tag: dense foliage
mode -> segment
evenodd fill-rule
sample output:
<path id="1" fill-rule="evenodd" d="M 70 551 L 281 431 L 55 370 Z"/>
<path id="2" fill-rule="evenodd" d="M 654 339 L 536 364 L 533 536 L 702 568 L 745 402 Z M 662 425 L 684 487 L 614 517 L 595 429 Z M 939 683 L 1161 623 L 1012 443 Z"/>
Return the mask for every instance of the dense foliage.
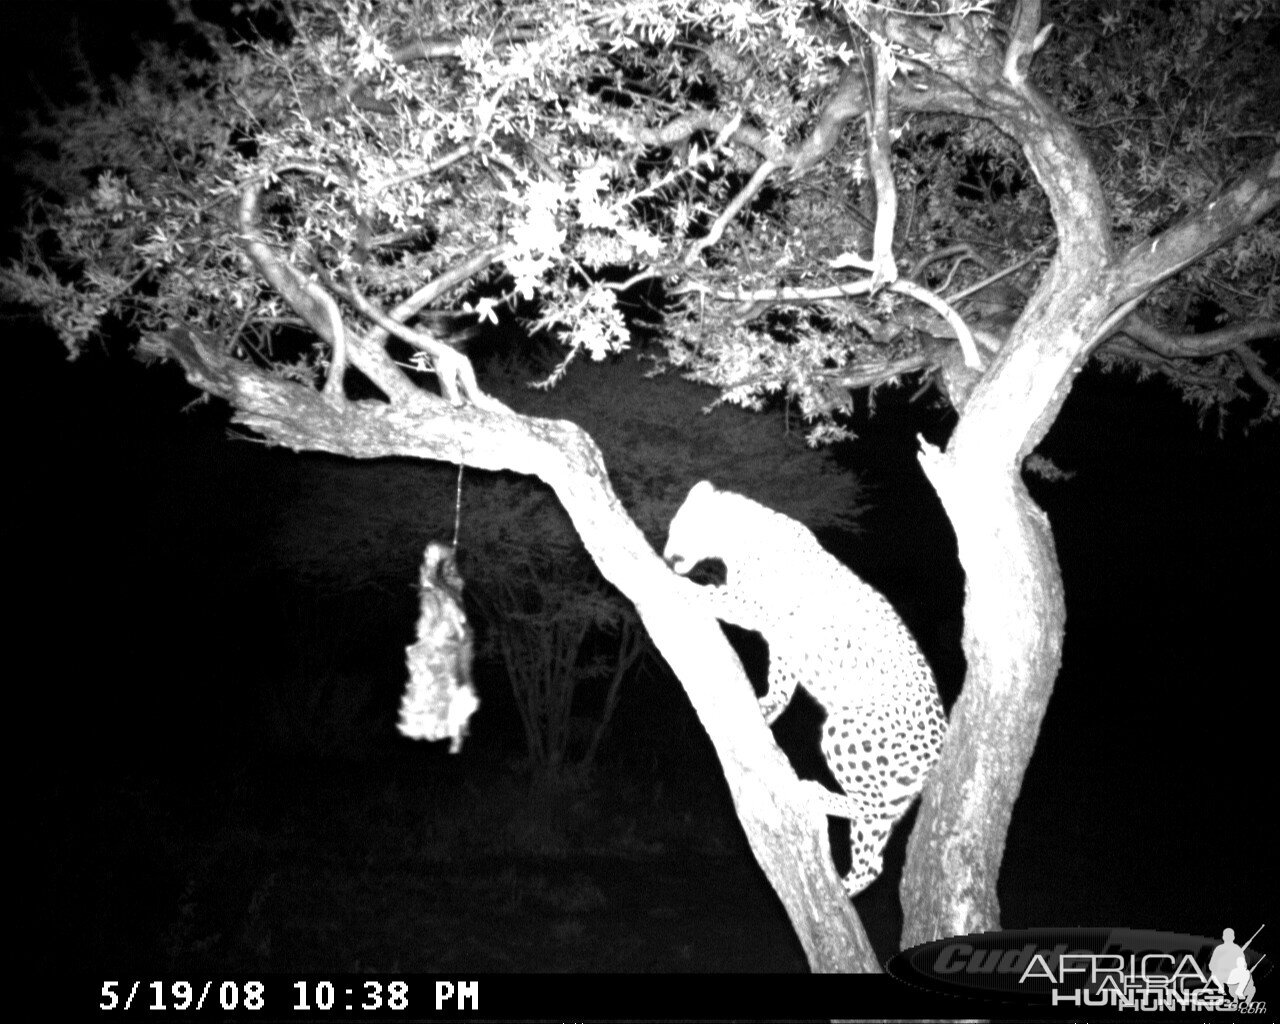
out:
<path id="1" fill-rule="evenodd" d="M 313 280 L 388 310 L 431 283 L 437 333 L 516 310 L 561 338 L 568 353 L 601 357 L 628 345 L 636 312 L 657 324 L 668 362 L 750 408 L 782 390 L 810 422 L 813 441 L 839 437 L 851 390 L 942 367 L 955 338 L 938 315 L 902 292 L 853 288 L 849 264 L 869 255 L 877 215 L 862 117 L 854 117 L 849 97 L 865 88 L 854 26 L 875 25 L 876 7 L 850 2 L 707 0 L 530 0 L 514 5 L 487 0 L 292 0 L 209 6 L 176 1 L 174 37 L 148 47 L 134 74 L 104 87 L 87 78 L 79 101 L 38 115 L 23 170 L 33 188 L 25 259 L 3 275 L 8 296 L 37 305 L 73 353 L 118 316 L 140 334 L 144 351 L 175 323 L 221 335 L 237 354 L 299 379 L 316 379 L 329 357 L 286 303 L 247 263 L 236 210 L 246 182 L 266 182 L 260 224 L 267 239 Z M 1159 4 L 1062 3 L 1045 10 L 1053 29 L 1033 67 L 1036 80 L 1085 136 L 1110 204 L 1117 246 L 1153 235 L 1204 203 L 1275 144 L 1277 14 L 1261 0 Z M 1047 204 L 1012 140 L 985 124 L 951 115 L 896 113 L 890 127 L 899 208 L 893 246 L 902 275 L 958 302 L 968 287 L 1008 270 L 999 284 L 959 307 L 989 345 L 1025 301 L 1056 242 Z M 1151 297 L 1143 329 L 1116 336 L 1099 354 L 1169 375 L 1198 403 L 1221 406 L 1240 398 L 1274 416 L 1280 396 L 1267 360 L 1237 336 L 1212 347 L 1177 340 L 1193 324 L 1238 325 L 1276 317 L 1280 248 L 1274 217 L 1214 252 Z M 945 4 L 1000 37 L 1009 4 Z M 910 84 L 913 54 L 894 46 L 891 66 Z M 898 4 L 926 20 L 943 4 Z"/>

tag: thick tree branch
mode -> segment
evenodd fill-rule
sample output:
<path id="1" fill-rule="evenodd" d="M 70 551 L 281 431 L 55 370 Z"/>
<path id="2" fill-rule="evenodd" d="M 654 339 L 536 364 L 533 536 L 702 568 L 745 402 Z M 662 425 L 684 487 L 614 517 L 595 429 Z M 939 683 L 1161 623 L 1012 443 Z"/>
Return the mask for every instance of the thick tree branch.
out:
<path id="1" fill-rule="evenodd" d="M 758 153 L 762 158 L 780 166 L 789 166 L 791 162 L 784 147 L 773 137 L 758 129 L 741 124 L 741 115 L 709 110 L 694 110 L 682 114 L 658 128 L 630 123 L 620 118 L 610 119 L 605 125 L 619 140 L 631 144 L 649 147 L 672 147 L 684 142 L 699 132 L 713 133 L 719 136 L 728 128 L 733 128 L 727 140 L 737 142 Z"/>
<path id="2" fill-rule="evenodd" d="M 748 290 L 715 289 L 697 282 L 690 282 L 673 290 L 673 294 L 694 292 L 718 301 L 731 302 L 748 309 L 780 303 L 799 305 L 827 302 L 871 294 L 877 283 L 872 276 L 859 281 L 831 286 L 769 288 Z M 900 279 L 887 285 L 887 290 L 905 295 L 927 306 L 940 315 L 953 330 L 960 345 L 965 364 L 974 369 L 981 369 L 983 364 L 975 343 L 975 335 L 947 301 L 912 281 Z M 858 367 L 845 367 L 838 372 L 851 380 L 860 378 L 863 371 Z M 871 375 L 878 379 L 879 370 L 871 370 Z"/>
<path id="3" fill-rule="evenodd" d="M 939 353 L 924 350 L 912 355 L 875 361 L 861 358 L 853 367 L 830 371 L 827 376 L 840 386 L 851 390 L 876 387 L 896 380 L 905 375 L 931 369 L 936 366 Z"/>
<path id="4" fill-rule="evenodd" d="M 873 240 L 872 271 L 873 292 L 882 283 L 891 283 L 897 279 L 894 245 L 898 199 L 890 152 L 891 143 L 889 129 L 889 95 L 894 63 L 888 44 L 881 33 L 869 34 L 863 45 L 863 65 L 873 81 L 872 103 L 866 112 L 867 158 L 875 190 L 877 209 Z M 869 9 L 868 18 L 877 29 L 884 23 L 883 12 Z"/>
<path id="5" fill-rule="evenodd" d="M 1158 284 L 1221 246 L 1254 224 L 1280 205 L 1280 150 L 1258 162 L 1218 198 L 1153 239 L 1143 241 L 1132 247 L 1117 260 L 1112 294 L 1117 305 L 1131 298 L 1144 295 Z"/>
<path id="6" fill-rule="evenodd" d="M 1040 28 L 1040 0 L 1024 0 L 1015 5 L 1003 69 L 1004 80 L 1019 86 L 1025 83 L 1032 56 L 1043 46 L 1051 30 L 1051 24 Z"/>
<path id="7" fill-rule="evenodd" d="M 608 121 L 608 128 L 622 141 L 642 146 L 671 147 L 686 141 L 698 132 L 721 134 L 728 128 L 733 129 L 727 138 L 752 150 L 777 167 L 789 169 L 791 179 L 799 177 L 826 157 L 835 148 L 846 123 L 867 111 L 866 94 L 859 70 L 851 66 L 843 71 L 835 89 L 825 102 L 809 134 L 797 145 L 789 148 L 781 145 L 775 136 L 740 122 L 740 115 L 708 110 L 687 111 L 658 127 L 639 125 L 618 118 Z"/>
<path id="8" fill-rule="evenodd" d="M 243 187 L 238 213 L 241 243 L 251 261 L 267 281 L 320 337 L 331 345 L 335 354 L 332 364 L 334 371 L 338 369 L 337 351 L 340 345 L 353 364 L 384 392 L 390 401 L 408 400 L 422 393 L 404 375 L 380 346 L 347 334 L 331 298 L 316 283 L 309 280 L 271 247 L 257 224 L 257 212 L 264 182 L 254 180 Z"/>
<path id="9" fill-rule="evenodd" d="M 353 286 L 340 288 L 318 267 L 326 283 L 377 325 L 365 338 L 349 337 L 331 292 L 299 271 L 273 249 L 258 225 L 258 208 L 265 181 L 255 180 L 243 187 L 238 213 L 241 243 L 254 265 L 300 316 L 332 349 L 331 369 L 323 392 L 331 400 L 342 399 L 341 380 L 348 358 L 394 402 L 421 393 L 396 366 L 382 346 L 392 333 L 429 354 L 432 358 L 443 396 L 454 406 L 465 399 L 490 412 L 506 412 L 505 406 L 481 392 L 468 357 L 430 336 L 404 327 L 404 321 L 490 265 L 502 251 L 496 248 L 479 253 L 426 284 L 388 314 L 381 312 Z"/>
<path id="10" fill-rule="evenodd" d="M 979 371 L 984 367 L 975 344 L 974 335 L 963 319 L 948 302 L 931 291 L 911 281 L 903 279 L 895 282 L 889 286 L 889 290 L 904 294 L 927 306 L 940 315 L 955 333 L 963 355 L 965 364 L 972 370 Z"/>
<path id="11" fill-rule="evenodd" d="M 601 574 L 633 602 L 655 645 L 685 684 L 695 709 L 722 760 L 734 805 L 756 856 L 779 895 L 814 971 L 875 971 L 878 963 L 850 901 L 845 896 L 828 851 L 827 825 L 764 724 L 748 680 L 714 617 L 683 592 L 687 582 L 670 572 L 618 500 L 597 446 L 575 423 L 509 414 L 496 417 L 473 406 L 453 407 L 420 392 L 419 400 L 395 404 L 352 400 L 336 407 L 314 391 L 228 357 L 217 340 L 206 340 L 185 327 L 170 331 L 165 344 L 196 387 L 225 398 L 236 411 L 235 420 L 276 443 L 298 450 L 321 450 L 355 458 L 379 458 L 393 455 L 457 462 L 488 470 L 510 470 L 539 477 L 555 491 Z"/>
<path id="12" fill-rule="evenodd" d="M 865 112 L 868 106 L 866 92 L 859 68 L 851 64 L 843 70 L 834 91 L 824 104 L 809 135 L 800 144 L 777 161 L 783 166 L 790 166 L 792 178 L 799 177 L 822 160 L 835 148 L 847 123 Z"/>
<path id="13" fill-rule="evenodd" d="M 462 39 L 456 36 L 435 36 L 414 40 L 404 44 L 392 51 L 392 58 L 396 63 L 407 64 L 419 60 L 437 60 L 457 57 L 461 54 Z M 534 41 L 546 35 L 544 29 L 520 28 L 496 32 L 489 36 L 489 44 L 496 48 L 506 47 L 523 42 Z"/>
<path id="14" fill-rule="evenodd" d="M 1105 350 L 1108 354 L 1118 355 L 1178 383 L 1217 391 L 1228 390 L 1238 395 L 1238 389 L 1229 384 L 1221 373 L 1202 368 L 1196 363 L 1159 354 L 1135 342 L 1126 336 L 1127 332 L 1114 334 L 1107 343 Z"/>
<path id="15" fill-rule="evenodd" d="M 620 140 L 633 144 L 656 147 L 671 147 L 686 141 L 698 132 L 721 134 L 728 128 L 733 129 L 727 138 L 752 150 L 777 167 L 789 169 L 790 178 L 797 178 L 825 158 L 836 147 L 846 123 L 867 112 L 866 92 L 859 69 L 851 65 L 842 72 L 836 87 L 824 103 L 809 134 L 797 145 L 789 148 L 781 145 L 775 136 L 740 122 L 740 116 L 717 111 L 703 110 L 684 112 L 658 128 L 635 124 L 619 118 L 607 122 L 610 129 Z"/>
<path id="16" fill-rule="evenodd" d="M 1202 334 L 1176 334 L 1158 327 L 1136 314 L 1132 314 L 1120 324 L 1118 331 L 1124 333 L 1151 351 L 1167 358 L 1202 358 L 1241 348 L 1251 341 L 1270 338 L 1280 338 L 1280 320 L 1263 320 L 1233 325 Z"/>
<path id="17" fill-rule="evenodd" d="M 253 182 L 243 187 L 238 212 L 241 243 L 252 261 L 286 301 L 331 348 L 330 367 L 323 393 L 332 401 L 341 401 L 344 397 L 342 384 L 347 362 L 346 329 L 337 305 L 329 293 L 276 254 L 262 234 L 257 222 L 257 209 L 263 186 L 262 182 Z"/>

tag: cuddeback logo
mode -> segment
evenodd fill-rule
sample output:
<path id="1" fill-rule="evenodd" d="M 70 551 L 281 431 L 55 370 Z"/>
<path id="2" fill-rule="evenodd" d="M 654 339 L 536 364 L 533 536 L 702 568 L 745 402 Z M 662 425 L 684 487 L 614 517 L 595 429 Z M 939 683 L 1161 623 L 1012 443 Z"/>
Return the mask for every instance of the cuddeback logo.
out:
<path id="1" fill-rule="evenodd" d="M 1052 929 L 993 932 L 944 939 L 907 949 L 890 960 L 886 970 L 898 980 L 940 993 L 1023 1005 L 1144 1010 L 1234 1011 L 1251 1014 L 1266 1014 L 1266 1002 L 1257 999 L 1258 969 L 1267 957 L 1251 947 L 1261 928 L 1243 945 L 1237 945 L 1233 929 L 1224 929 L 1221 940 L 1172 932 L 1125 929 Z"/>

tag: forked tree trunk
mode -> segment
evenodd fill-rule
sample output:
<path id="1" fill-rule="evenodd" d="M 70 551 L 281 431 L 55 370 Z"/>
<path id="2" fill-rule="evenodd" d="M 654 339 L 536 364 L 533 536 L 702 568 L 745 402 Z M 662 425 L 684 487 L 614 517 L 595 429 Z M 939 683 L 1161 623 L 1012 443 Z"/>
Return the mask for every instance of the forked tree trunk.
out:
<path id="1" fill-rule="evenodd" d="M 1061 663 L 1065 608 L 1061 576 L 1048 517 L 1034 504 L 1014 466 L 1000 466 L 979 452 L 966 459 L 966 449 L 954 439 L 948 454 L 922 448 L 921 462 L 954 527 L 966 580 L 963 641 L 968 670 L 961 697 L 953 709 L 943 754 L 929 781 L 909 844 L 900 893 L 904 913 L 903 948 L 943 937 L 1000 928 L 997 885 L 1010 820 Z"/>
<path id="2" fill-rule="evenodd" d="M 920 460 L 954 527 L 966 583 L 963 642 L 968 668 L 961 697 L 954 707 L 943 754 L 926 790 L 910 842 L 901 891 L 904 914 L 903 946 L 1000 927 L 997 883 L 1013 806 L 1021 788 L 1060 665 L 1066 617 L 1061 576 L 1047 516 L 1034 504 L 1021 479 L 1021 467 L 1054 422 L 1075 378 L 1097 346 L 1156 285 L 1240 233 L 1280 203 L 1280 154 L 1261 162 L 1217 200 L 1151 241 L 1143 241 L 1121 254 L 1113 252 L 1108 210 L 1088 153 L 1069 124 L 1029 84 L 1017 77 L 985 83 L 985 95 L 1006 100 L 1000 112 L 975 106 L 972 92 L 956 95 L 949 109 L 985 116 L 1022 142 L 1029 164 L 1048 196 L 1059 238 L 1057 253 L 1006 343 L 969 394 L 945 454 L 925 448 Z"/>
<path id="3" fill-rule="evenodd" d="M 1061 575 L 1048 518 L 1031 498 L 1021 478 L 1021 465 L 1056 416 L 1093 339 L 1111 311 L 1100 271 L 1103 259 L 1070 262 L 1058 254 L 1006 344 L 972 392 L 945 454 L 925 445 L 919 458 L 954 528 L 966 580 L 963 642 L 968 668 L 962 694 L 953 709 L 942 756 L 926 788 L 908 850 L 901 891 L 904 916 L 903 946 L 1000 927 L 997 886 L 1009 824 L 1061 663 L 1065 607 Z M 1106 236 L 1073 232 L 1077 246 Z"/>

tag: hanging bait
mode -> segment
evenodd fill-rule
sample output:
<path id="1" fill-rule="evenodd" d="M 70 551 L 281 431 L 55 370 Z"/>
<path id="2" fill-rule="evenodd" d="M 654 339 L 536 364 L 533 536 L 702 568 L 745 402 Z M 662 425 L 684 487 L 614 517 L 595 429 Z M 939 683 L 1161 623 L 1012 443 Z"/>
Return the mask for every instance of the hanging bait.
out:
<path id="1" fill-rule="evenodd" d="M 427 545 L 420 571 L 419 594 L 420 607 L 416 642 L 405 649 L 409 677 L 400 710 L 398 730 L 407 737 L 432 741 L 450 738 L 450 753 L 458 753 L 467 733 L 469 720 L 480 704 L 472 680 L 473 636 L 462 602 L 463 581 L 457 567 L 455 546 L 432 541 Z"/>

